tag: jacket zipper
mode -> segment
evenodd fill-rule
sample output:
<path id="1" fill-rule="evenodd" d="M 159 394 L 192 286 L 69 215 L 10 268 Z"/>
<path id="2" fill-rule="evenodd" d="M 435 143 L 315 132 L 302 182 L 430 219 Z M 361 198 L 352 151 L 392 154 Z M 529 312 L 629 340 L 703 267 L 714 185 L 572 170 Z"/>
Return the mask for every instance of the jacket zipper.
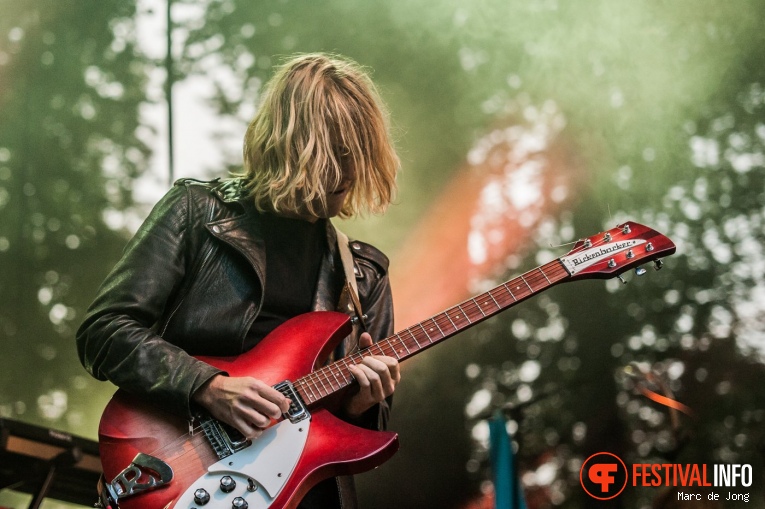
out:
<path id="1" fill-rule="evenodd" d="M 191 275 L 193 278 L 189 280 L 189 283 L 184 290 L 183 294 L 182 294 L 178 303 L 168 317 L 162 330 L 159 336 L 164 337 L 167 329 L 172 319 L 184 302 L 196 278 L 201 272 L 207 262 L 210 258 L 214 249 L 213 242 L 210 242 L 210 246 L 205 252 L 200 264 L 191 271 Z M 209 216 L 207 222 L 212 222 L 213 208 L 211 205 Z"/>
<path id="2" fill-rule="evenodd" d="M 161 332 L 160 336 L 164 337 L 164 335 L 172 319 L 176 313 L 180 308 L 188 294 L 191 288 L 192 284 L 190 283 L 186 288 L 178 303 L 169 316 Z M 209 249 L 206 251 L 205 256 L 202 261 L 200 265 L 196 270 L 191 273 L 194 274 L 194 279 L 190 280 L 193 282 L 196 278 L 196 275 L 200 274 L 206 263 L 211 256 L 213 249 L 212 244 Z"/>

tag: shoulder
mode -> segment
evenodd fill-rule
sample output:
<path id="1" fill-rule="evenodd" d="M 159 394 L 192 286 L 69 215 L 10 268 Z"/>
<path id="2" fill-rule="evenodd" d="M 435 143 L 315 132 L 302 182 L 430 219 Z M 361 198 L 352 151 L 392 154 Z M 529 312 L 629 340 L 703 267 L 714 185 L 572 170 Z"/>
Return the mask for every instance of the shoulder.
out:
<path id="1" fill-rule="evenodd" d="M 211 206 L 215 208 L 238 209 L 241 213 L 246 207 L 247 190 L 242 178 L 215 179 L 207 181 L 190 178 L 183 178 L 176 181 L 170 193 L 177 192 L 186 192 L 192 205 L 201 210 L 207 209 Z"/>
<path id="2" fill-rule="evenodd" d="M 368 266 L 376 271 L 381 275 L 387 274 L 389 264 L 389 259 L 382 251 L 368 243 L 352 239 L 349 243 L 355 263 Z"/>

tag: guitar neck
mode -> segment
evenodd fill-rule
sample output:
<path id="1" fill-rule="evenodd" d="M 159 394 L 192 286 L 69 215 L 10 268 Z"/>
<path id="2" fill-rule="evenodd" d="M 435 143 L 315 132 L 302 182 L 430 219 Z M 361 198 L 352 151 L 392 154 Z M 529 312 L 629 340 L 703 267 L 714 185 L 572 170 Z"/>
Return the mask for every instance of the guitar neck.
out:
<path id="1" fill-rule="evenodd" d="M 364 357 L 375 355 L 390 356 L 402 361 L 499 313 L 530 297 L 539 293 L 558 283 L 562 282 L 571 276 L 558 258 L 546 264 L 529 271 L 490 290 L 465 301 L 442 312 L 379 341 L 370 347 L 350 355 L 317 370 L 294 382 L 294 386 L 298 391 L 306 404 L 310 405 L 343 389 L 354 381 L 348 367 L 362 362 Z"/>

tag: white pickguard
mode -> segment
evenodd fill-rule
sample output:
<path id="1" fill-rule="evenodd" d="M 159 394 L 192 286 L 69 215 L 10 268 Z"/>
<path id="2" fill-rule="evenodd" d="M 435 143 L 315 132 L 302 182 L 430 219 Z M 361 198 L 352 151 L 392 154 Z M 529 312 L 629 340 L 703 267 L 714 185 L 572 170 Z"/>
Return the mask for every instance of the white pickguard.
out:
<path id="1" fill-rule="evenodd" d="M 210 494 L 210 501 L 204 508 L 221 509 L 228 509 L 232 507 L 232 500 L 236 497 L 241 497 L 247 501 L 249 509 L 268 509 L 291 475 L 304 449 L 307 439 L 310 423 L 308 419 L 293 424 L 287 420 L 281 422 L 268 429 L 248 447 L 210 466 L 207 474 L 201 477 L 186 490 L 174 505 L 174 509 L 187 509 L 203 507 L 194 502 L 194 492 L 201 487 Z M 236 483 L 235 489 L 229 493 L 223 493 L 220 488 L 220 478 L 226 475 L 232 476 Z M 254 491 L 248 491 L 248 479 L 254 480 L 258 488 Z"/>

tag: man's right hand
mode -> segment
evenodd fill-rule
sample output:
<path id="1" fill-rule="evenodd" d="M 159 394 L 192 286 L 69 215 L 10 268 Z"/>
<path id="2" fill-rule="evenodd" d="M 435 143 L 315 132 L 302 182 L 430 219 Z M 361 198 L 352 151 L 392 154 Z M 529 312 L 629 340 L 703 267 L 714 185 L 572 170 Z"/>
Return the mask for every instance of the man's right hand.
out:
<path id="1" fill-rule="evenodd" d="M 284 395 L 266 383 L 251 377 L 230 377 L 223 375 L 216 375 L 194 393 L 193 400 L 208 410 L 213 417 L 234 427 L 249 439 L 258 437 L 271 423 L 271 419 L 278 419 L 288 410 L 290 402 Z"/>

